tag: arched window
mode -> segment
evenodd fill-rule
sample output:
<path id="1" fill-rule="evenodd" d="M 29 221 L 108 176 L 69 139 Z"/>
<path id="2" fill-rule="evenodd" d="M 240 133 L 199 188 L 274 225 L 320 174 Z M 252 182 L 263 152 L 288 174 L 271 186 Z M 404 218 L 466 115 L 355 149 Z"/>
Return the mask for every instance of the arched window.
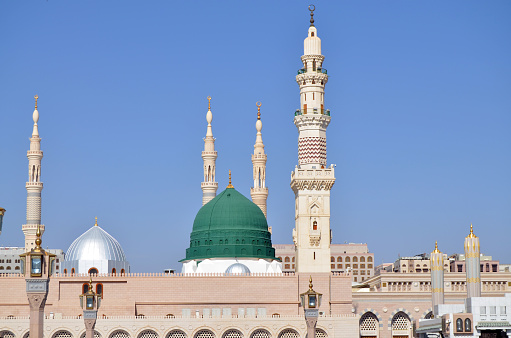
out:
<path id="1" fill-rule="evenodd" d="M 335 259 L 332 255 L 331 258 L 331 262 L 335 262 Z"/>
<path id="2" fill-rule="evenodd" d="M 365 262 L 365 257 L 360 257 L 360 262 Z"/>
<path id="3" fill-rule="evenodd" d="M 372 262 L 373 261 L 372 257 L 368 257 L 367 260 L 367 262 Z"/>
<path id="4" fill-rule="evenodd" d="M 97 295 L 102 297 L 103 295 L 103 285 L 101 283 L 97 283 L 96 286 L 96 293 Z"/>
<path id="5" fill-rule="evenodd" d="M 82 286 L 82 294 L 84 294 L 88 292 L 89 285 L 87 284 L 89 283 L 84 283 Z"/>
<path id="6" fill-rule="evenodd" d="M 295 257 L 292 257 L 292 262 L 295 262 Z"/>
<path id="7" fill-rule="evenodd" d="M 283 262 L 282 257 L 278 257 L 278 258 L 282 263 L 282 260 Z"/>
<path id="8" fill-rule="evenodd" d="M 7 266 L 6 270 L 11 270 L 11 266 Z"/>
<path id="9" fill-rule="evenodd" d="M 290 258 L 289 257 L 285 257 L 285 262 L 290 262 Z"/>
<path id="10" fill-rule="evenodd" d="M 64 269 L 64 274 L 67 274 L 67 269 Z"/>
<path id="11" fill-rule="evenodd" d="M 354 259 L 351 261 L 355 262 L 358 262 L 358 258 L 356 256 L 352 258 Z"/>
<path id="12" fill-rule="evenodd" d="M 466 318 L 465 321 L 465 332 L 471 332 L 472 330 L 471 320 L 468 318 Z"/>
<path id="13" fill-rule="evenodd" d="M 463 320 L 460 318 L 459 317 L 456 321 L 456 332 L 463 332 Z"/>
<path id="14" fill-rule="evenodd" d="M 399 312 L 393 317 L 391 326 L 393 333 L 393 335 L 398 332 L 393 332 L 396 331 L 402 331 L 409 330 L 411 326 L 411 323 L 409 317 L 403 312 Z M 398 335 L 400 335 L 399 332 Z"/>
<path id="15" fill-rule="evenodd" d="M 94 267 L 93 267 L 88 270 L 88 274 L 96 274 L 97 276 L 98 272 L 98 269 Z"/>
<path id="16" fill-rule="evenodd" d="M 318 226 L 317 228 L 317 221 L 313 221 L 313 230 L 317 230 Z"/>
<path id="17" fill-rule="evenodd" d="M 342 257 L 339 256 L 337 259 L 337 262 L 342 262 Z"/>
<path id="18" fill-rule="evenodd" d="M 346 257 L 345 260 L 345 262 L 350 262 L 350 257 Z"/>
<path id="19" fill-rule="evenodd" d="M 121 269 L 121 275 L 124 275 L 125 273 L 125 269 Z"/>
<path id="20" fill-rule="evenodd" d="M 71 274 L 74 275 L 75 274 L 75 270 L 73 267 L 71 270 Z"/>
<path id="21" fill-rule="evenodd" d="M 359 322 L 359 325 L 360 331 L 363 336 L 370 335 L 374 336 L 374 334 L 379 327 L 379 323 L 377 317 L 371 312 L 366 312 L 361 318 Z"/>
<path id="22" fill-rule="evenodd" d="M 116 275 L 116 269 L 114 268 L 112 268 L 112 275 Z"/>

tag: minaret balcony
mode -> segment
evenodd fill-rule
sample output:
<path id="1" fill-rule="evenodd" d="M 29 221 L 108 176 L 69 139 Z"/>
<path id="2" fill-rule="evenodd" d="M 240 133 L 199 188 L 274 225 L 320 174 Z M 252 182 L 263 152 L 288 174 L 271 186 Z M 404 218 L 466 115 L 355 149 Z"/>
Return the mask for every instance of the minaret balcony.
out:
<path id="1" fill-rule="evenodd" d="M 298 75 L 303 74 L 308 72 L 312 72 L 317 73 L 327 74 L 327 70 L 324 68 L 319 68 L 319 67 L 315 69 L 317 70 L 310 70 L 310 71 L 306 68 L 302 68 L 297 71 L 297 73 Z"/>
<path id="2" fill-rule="evenodd" d="M 218 182 L 202 182 L 201 185 L 201 187 L 216 187 L 218 186 Z"/>
<path id="3" fill-rule="evenodd" d="M 296 110 L 294 115 L 296 116 L 310 114 L 318 114 L 330 116 L 330 110 L 328 109 L 309 108 L 305 109 L 298 109 Z"/>

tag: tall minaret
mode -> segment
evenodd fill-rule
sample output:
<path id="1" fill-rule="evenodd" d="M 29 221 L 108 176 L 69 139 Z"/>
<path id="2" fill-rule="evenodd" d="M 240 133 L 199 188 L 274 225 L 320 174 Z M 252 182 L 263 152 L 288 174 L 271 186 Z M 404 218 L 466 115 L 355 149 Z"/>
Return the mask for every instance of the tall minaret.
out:
<path id="1" fill-rule="evenodd" d="M 215 197 L 218 186 L 218 184 L 215 180 L 215 166 L 217 155 L 217 153 L 214 148 L 215 139 L 213 136 L 211 123 L 213 118 L 210 103 L 212 97 L 208 96 L 208 111 L 206 117 L 208 123 L 206 136 L 204 139 L 205 144 L 204 147 L 204 151 L 202 152 L 202 156 L 204 163 L 204 180 L 201 184 L 201 188 L 203 192 L 202 204 L 204 205 Z"/>
<path id="2" fill-rule="evenodd" d="M 470 233 L 465 239 L 464 247 L 465 253 L 466 276 L 467 294 L 467 298 L 474 297 L 481 297 L 481 290 L 480 267 L 480 247 L 479 238 L 473 234 L 473 229 L 472 225 L 471 223 Z"/>
<path id="3" fill-rule="evenodd" d="M 330 190 L 335 182 L 334 169 L 333 165 L 327 168 L 326 145 L 326 129 L 331 119 L 329 110 L 324 110 L 324 88 L 328 78 L 327 71 L 321 67 L 324 57 L 321 53 L 321 41 L 318 36 L 313 17 L 314 5 L 309 6 L 311 18 L 307 37 L 304 42 L 303 68 L 299 70 L 296 80 L 300 88 L 300 96 L 301 108 L 295 112 L 294 122 L 299 131 L 298 144 L 298 156 L 299 164 L 291 175 L 291 187 L 295 194 L 295 228 L 293 232 L 296 254 L 296 272 L 330 272 L 330 245 L 331 241 L 330 218 Z"/>
<path id="4" fill-rule="evenodd" d="M 432 300 L 432 304 L 433 312 L 435 316 L 439 315 L 437 305 L 444 304 L 444 262 L 443 253 L 439 251 L 438 246 L 436 241 L 435 243 L 435 249 L 430 255 L 431 284 Z"/>
<path id="5" fill-rule="evenodd" d="M 32 137 L 30 139 L 30 150 L 26 153 L 29 161 L 29 179 L 26 184 L 27 194 L 27 205 L 26 224 L 22 226 L 25 237 L 25 250 L 29 251 L 35 247 L 36 233 L 39 226 L 41 234 L 44 233 L 45 226 L 41 224 L 41 192 L 43 188 L 43 184 L 41 181 L 41 162 L 43 155 L 40 145 L 41 138 L 39 137 L 38 126 L 39 114 L 37 108 L 38 95 L 35 96 L 35 109 L 33 113 L 33 121 L 34 121 Z"/>
<path id="6" fill-rule="evenodd" d="M 268 189 L 265 184 L 267 155 L 264 152 L 264 146 L 261 132 L 262 128 L 262 124 L 260 112 L 261 102 L 256 103 L 258 110 L 256 125 L 257 134 L 256 135 L 256 141 L 254 147 L 254 153 L 252 156 L 254 185 L 250 191 L 251 197 L 253 202 L 260 207 L 266 218 L 267 214 L 267 205 Z"/>

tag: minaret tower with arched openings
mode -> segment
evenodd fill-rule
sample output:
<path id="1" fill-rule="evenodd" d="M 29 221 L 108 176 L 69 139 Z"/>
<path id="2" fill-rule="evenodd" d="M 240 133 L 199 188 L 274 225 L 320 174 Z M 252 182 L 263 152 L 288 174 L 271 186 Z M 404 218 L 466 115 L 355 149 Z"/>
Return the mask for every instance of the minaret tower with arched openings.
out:
<path id="1" fill-rule="evenodd" d="M 263 212 L 266 218 L 267 214 L 267 205 L 268 189 L 265 184 L 267 155 L 264 152 L 264 146 L 261 132 L 262 128 L 262 124 L 260 111 L 261 103 L 256 103 L 258 110 L 256 125 L 257 134 L 256 135 L 256 141 L 254 147 L 254 153 L 252 156 L 254 185 L 251 189 L 250 192 L 252 200 Z"/>
<path id="2" fill-rule="evenodd" d="M 38 126 L 39 114 L 37 104 L 38 97 L 36 94 L 35 99 L 35 109 L 33 113 L 33 120 L 34 122 L 32 135 L 30 139 L 30 150 L 27 151 L 27 155 L 29 162 L 29 178 L 27 183 L 26 181 L 27 197 L 27 201 L 26 224 L 22 225 L 22 230 L 25 236 L 25 250 L 28 251 L 36 247 L 35 241 L 37 237 L 36 234 L 39 227 L 41 235 L 44 234 L 45 226 L 41 224 L 41 192 L 43 188 L 43 184 L 41 181 L 41 162 L 43 155 L 40 144 L 41 140 L 38 131 Z"/>
<path id="3" fill-rule="evenodd" d="M 218 187 L 218 182 L 215 181 L 215 177 L 216 163 L 217 153 L 214 147 L 215 139 L 213 136 L 211 123 L 213 118 L 210 101 L 212 97 L 208 96 L 208 111 L 206 117 L 207 123 L 208 123 L 206 136 L 204 139 L 205 144 L 204 147 L 204 151 L 202 152 L 202 156 L 204 163 L 204 180 L 201 184 L 201 188 L 203 192 L 202 204 L 204 205 L 214 198 L 216 194 Z"/>
<path id="4" fill-rule="evenodd" d="M 291 175 L 291 187 L 295 194 L 295 228 L 292 233 L 296 252 L 296 272 L 330 272 L 330 245 L 331 241 L 330 220 L 330 190 L 335 182 L 334 169 L 333 165 L 327 167 L 326 137 L 326 129 L 331 120 L 330 111 L 324 109 L 324 89 L 328 79 L 327 71 L 322 66 L 325 57 L 321 54 L 321 41 L 317 34 L 313 16 L 314 6 L 309 6 L 311 18 L 307 37 L 304 41 L 304 54 L 301 58 L 304 67 L 299 69 L 296 80 L 300 88 L 300 109 L 295 111 L 294 122 L 298 130 L 298 165 Z"/>

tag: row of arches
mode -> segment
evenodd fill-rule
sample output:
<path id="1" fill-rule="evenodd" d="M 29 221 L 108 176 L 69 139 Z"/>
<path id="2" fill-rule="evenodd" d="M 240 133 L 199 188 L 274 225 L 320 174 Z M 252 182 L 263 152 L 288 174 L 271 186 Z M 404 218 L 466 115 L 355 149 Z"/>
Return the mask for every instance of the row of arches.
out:
<path id="1" fill-rule="evenodd" d="M 366 257 L 362 256 L 358 258 L 357 256 L 354 256 L 350 258 L 350 256 L 346 256 L 344 260 L 344 262 L 366 262 Z M 331 262 L 343 262 L 343 258 L 342 256 L 338 256 L 337 259 L 333 256 L 331 256 Z M 367 257 L 367 262 L 373 262 L 373 258 L 370 256 Z"/>
<path id="2" fill-rule="evenodd" d="M 90 274 L 97 275 L 99 272 L 97 268 L 93 267 L 88 270 L 88 274 Z M 112 275 L 116 275 L 117 273 L 116 269 L 114 268 L 112 268 L 111 273 Z M 76 272 L 75 268 L 71 268 L 70 272 L 71 274 L 72 275 L 76 273 Z M 121 269 L 120 273 L 121 275 L 125 274 L 125 269 Z M 68 270 L 66 269 L 64 269 L 63 274 L 68 274 Z"/>
<path id="3" fill-rule="evenodd" d="M 217 338 L 217 335 L 210 329 L 201 329 L 193 334 L 193 336 L 188 336 L 182 329 L 173 329 L 166 334 L 164 338 Z M 263 328 L 257 328 L 250 333 L 247 337 L 250 338 L 273 338 L 272 334 L 267 330 Z M 279 332 L 276 338 L 300 338 L 300 334 L 295 329 L 289 328 L 285 328 Z M 244 338 L 245 336 L 239 329 L 226 329 L 218 338 Z M 126 330 L 119 329 L 109 334 L 108 338 L 133 338 Z M 147 329 L 138 334 L 136 338 L 161 338 L 155 330 Z M 73 338 L 73 334 L 66 330 L 59 330 L 52 335 L 51 338 Z M 16 338 L 16 335 L 12 331 L 5 330 L 0 332 L 0 338 Z M 324 330 L 316 328 L 316 338 L 327 338 L 328 336 Z M 94 338 L 104 338 L 96 329 L 94 332 Z M 26 332 L 23 336 L 23 338 L 29 338 L 29 332 Z M 86 333 L 84 331 L 80 336 L 80 338 L 85 338 Z"/>
<path id="4" fill-rule="evenodd" d="M 398 311 L 391 317 L 390 323 L 391 337 L 398 337 L 402 338 L 407 337 L 412 338 L 412 319 L 409 314 L 404 311 Z M 373 337 L 378 338 L 380 329 L 383 325 L 381 317 L 373 312 L 367 310 L 361 317 L 359 321 L 359 327 L 360 337 Z M 423 317 L 428 318 L 432 318 L 432 312 L 429 312 Z"/>

